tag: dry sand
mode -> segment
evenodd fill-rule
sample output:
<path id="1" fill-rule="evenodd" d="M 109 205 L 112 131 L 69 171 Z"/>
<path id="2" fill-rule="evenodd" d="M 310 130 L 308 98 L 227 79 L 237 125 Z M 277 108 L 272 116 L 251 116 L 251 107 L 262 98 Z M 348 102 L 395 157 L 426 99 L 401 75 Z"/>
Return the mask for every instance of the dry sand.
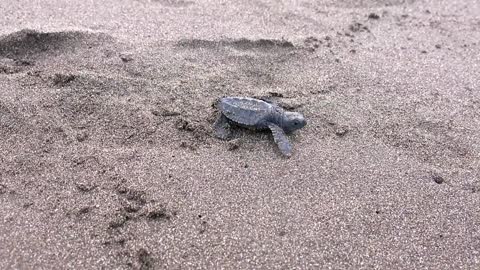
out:
<path id="1" fill-rule="evenodd" d="M 69 0 L 28 1 L 1 0 L 0 9 L 0 269 L 251 269 L 480 269 L 480 2 L 476 0 L 340 0 L 309 1 Z M 235 142 L 223 142 L 212 137 L 211 125 L 215 119 L 214 100 L 224 95 L 273 96 L 286 107 L 305 113 L 309 125 L 292 136 L 295 152 L 289 160 L 281 157 L 269 134 L 237 130 Z"/>

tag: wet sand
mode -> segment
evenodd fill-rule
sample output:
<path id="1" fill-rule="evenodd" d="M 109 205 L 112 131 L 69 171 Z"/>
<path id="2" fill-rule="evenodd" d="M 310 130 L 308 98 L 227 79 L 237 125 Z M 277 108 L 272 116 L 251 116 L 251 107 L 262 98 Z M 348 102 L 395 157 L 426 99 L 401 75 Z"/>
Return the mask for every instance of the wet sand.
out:
<path id="1" fill-rule="evenodd" d="M 480 7 L 479 1 L 376 0 L 308 1 L 192 1 L 184 0 L 26 1 L 0 1 L 0 247 L 0 269 L 475 269 L 480 267 Z M 309 125 L 290 136 L 295 151 L 290 159 L 281 156 L 269 134 L 236 129 L 234 141 L 226 142 L 213 138 L 212 125 L 217 114 L 213 104 L 221 96 L 271 97 L 286 108 L 304 113 Z"/>

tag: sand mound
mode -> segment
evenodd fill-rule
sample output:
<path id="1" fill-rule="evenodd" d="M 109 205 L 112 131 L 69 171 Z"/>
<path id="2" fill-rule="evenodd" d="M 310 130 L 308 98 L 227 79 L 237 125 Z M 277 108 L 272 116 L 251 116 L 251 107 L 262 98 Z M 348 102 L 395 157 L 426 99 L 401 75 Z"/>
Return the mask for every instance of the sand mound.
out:
<path id="1" fill-rule="evenodd" d="M 84 31 L 71 31 L 49 32 L 41 32 L 29 29 L 25 29 L 0 38 L 0 56 L 15 59 L 25 59 L 23 58 L 35 59 L 43 56 L 61 53 L 72 52 L 79 48 L 93 48 L 112 41 L 113 39 L 109 36 L 105 34 L 91 33 Z"/>
<path id="2" fill-rule="evenodd" d="M 408 4 L 412 4 L 417 0 L 359 0 L 361 1 L 355 0 L 342 0 L 340 1 L 332 1 L 329 3 L 327 3 L 327 5 L 336 7 L 345 8 L 371 8 L 375 7 L 394 6 L 404 5 Z"/>
<path id="3" fill-rule="evenodd" d="M 234 48 L 238 50 L 274 50 L 291 49 L 295 46 L 290 42 L 285 40 L 265 39 L 252 40 L 244 38 L 240 39 L 236 39 L 232 40 L 228 39 L 217 41 L 206 40 L 198 39 L 185 39 L 178 42 L 177 46 L 181 47 L 190 48 L 217 49 L 225 47 L 230 47 Z"/>
<path id="4" fill-rule="evenodd" d="M 177 8 L 189 6 L 195 3 L 193 1 L 181 0 L 152 0 L 152 2 L 158 3 L 164 6 L 168 7 L 172 7 Z"/>

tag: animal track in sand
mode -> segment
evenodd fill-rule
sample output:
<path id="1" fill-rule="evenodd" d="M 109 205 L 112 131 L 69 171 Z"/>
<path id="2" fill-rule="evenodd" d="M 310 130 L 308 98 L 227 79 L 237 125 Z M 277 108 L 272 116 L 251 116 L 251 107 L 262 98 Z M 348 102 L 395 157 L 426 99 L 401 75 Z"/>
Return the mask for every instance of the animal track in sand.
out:
<path id="1" fill-rule="evenodd" d="M 139 101 L 132 99 L 123 85 L 119 81 L 95 75 L 72 74 L 53 77 L 53 84 L 60 86 L 69 86 L 62 89 L 55 98 L 53 102 L 61 118 L 68 121 L 69 125 L 77 129 L 82 129 L 83 135 L 92 140 L 105 140 L 113 138 L 116 143 L 122 143 L 136 142 L 139 137 L 141 141 L 146 140 L 152 136 L 156 131 L 157 127 L 153 115 L 149 116 L 138 108 Z"/>

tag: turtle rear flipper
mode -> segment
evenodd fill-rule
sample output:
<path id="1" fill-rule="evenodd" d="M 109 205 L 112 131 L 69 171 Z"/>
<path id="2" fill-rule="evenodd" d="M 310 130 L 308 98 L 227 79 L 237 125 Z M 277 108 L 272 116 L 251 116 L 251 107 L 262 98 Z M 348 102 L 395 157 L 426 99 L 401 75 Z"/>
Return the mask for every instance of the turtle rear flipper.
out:
<path id="1" fill-rule="evenodd" d="M 279 149 L 284 156 L 290 157 L 292 154 L 292 146 L 287 137 L 283 129 L 277 125 L 270 123 L 268 126 L 272 132 L 275 143 L 278 145 Z"/>
<path id="2" fill-rule="evenodd" d="M 214 124 L 215 136 L 223 140 L 228 140 L 231 134 L 230 125 L 226 116 L 222 113 L 220 113 L 220 115 Z"/>

